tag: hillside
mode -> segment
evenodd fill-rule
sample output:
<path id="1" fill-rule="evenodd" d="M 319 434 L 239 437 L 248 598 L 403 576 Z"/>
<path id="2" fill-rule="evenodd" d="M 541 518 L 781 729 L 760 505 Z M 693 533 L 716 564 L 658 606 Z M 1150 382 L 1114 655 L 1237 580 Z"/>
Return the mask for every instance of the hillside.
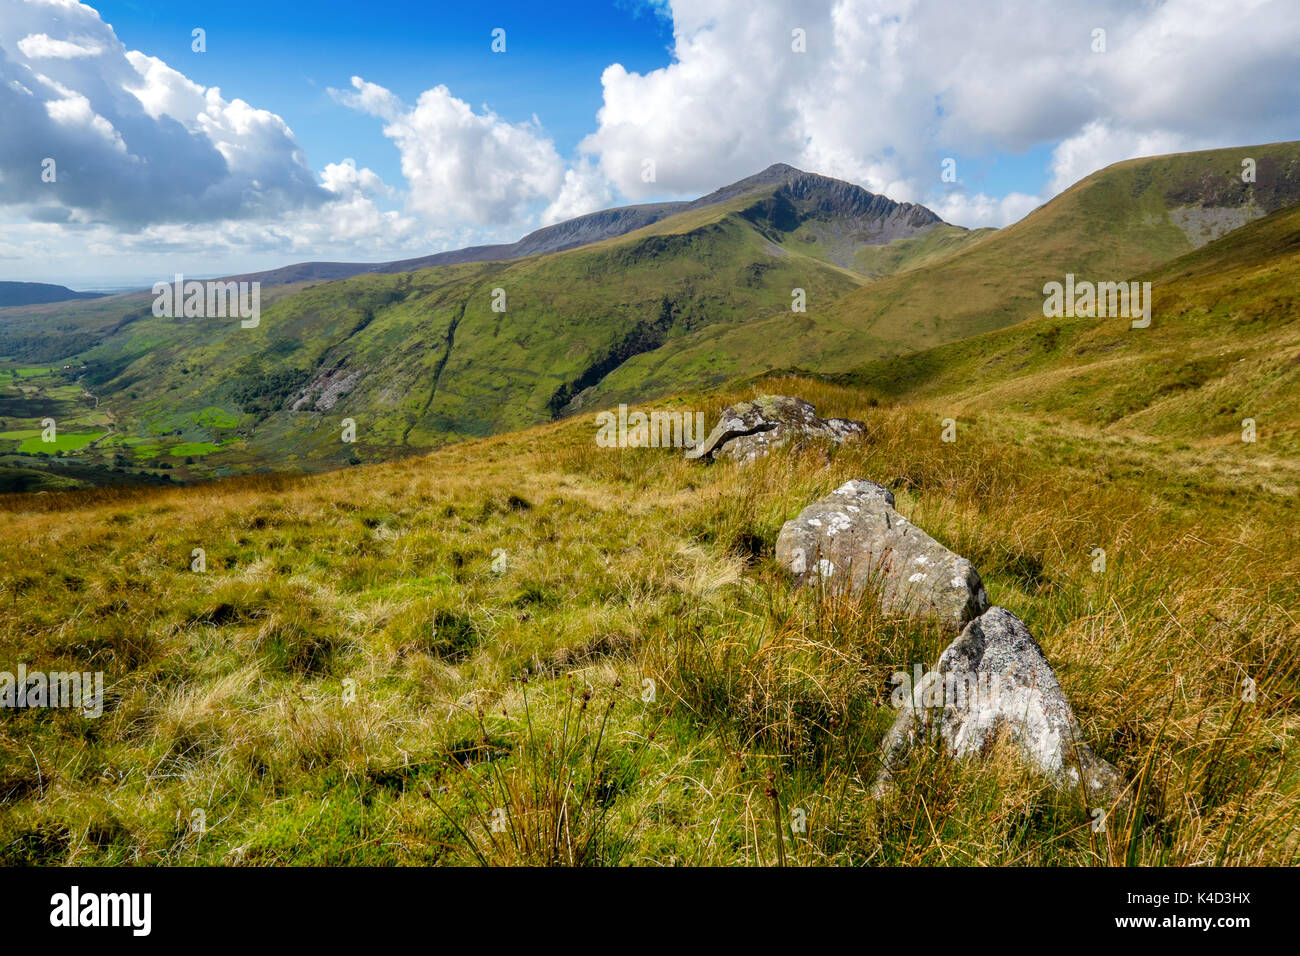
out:
<path id="1" fill-rule="evenodd" d="M 868 388 L 884 400 L 941 398 L 954 413 L 996 412 L 1100 426 L 1106 433 L 1139 433 L 1223 447 L 1241 445 L 1242 420 L 1251 418 L 1278 469 L 1293 470 L 1300 459 L 1300 217 L 1300 204 L 1271 214 L 1139 277 L 1152 283 L 1153 311 L 1151 328 L 1133 330 L 1126 321 L 1035 317 L 1006 329 L 928 350 L 866 364 L 838 378 Z"/>
<path id="2" fill-rule="evenodd" d="M 1300 143 L 1293 142 L 1130 160 L 1094 173 L 1015 224 L 989 235 L 972 234 L 956 254 L 869 284 L 825 308 L 810 310 L 807 316 L 766 318 L 724 333 L 694 336 L 634 359 L 604 382 L 599 400 L 612 401 L 647 392 L 668 392 L 694 377 L 706 361 L 725 378 L 791 367 L 823 372 L 845 372 L 866 360 L 890 357 L 951 342 L 1013 324 L 1041 311 L 1044 284 L 1072 274 L 1096 281 L 1128 281 L 1271 212 L 1300 201 Z M 1241 182 L 1241 159 L 1248 156 L 1257 160 L 1257 183 Z M 864 251 L 868 263 L 895 247 Z"/>
<path id="3" fill-rule="evenodd" d="M 776 455 L 748 468 L 688 461 L 671 449 L 601 449 L 591 415 L 443 449 L 429 456 L 305 477 L 248 478 L 194 488 L 16 496 L 0 500 L 0 659 L 36 668 L 104 671 L 104 714 L 93 722 L 66 711 L 16 711 L 0 722 L 0 861 L 6 864 L 769 864 L 922 865 L 1297 865 L 1300 759 L 1296 744 L 1300 528 L 1295 487 L 1274 489 L 1256 448 L 1225 446 L 1210 458 L 1153 436 L 1131 439 L 1050 425 L 1029 436 L 1001 414 L 962 416 L 956 444 L 939 441 L 944 396 L 882 408 L 869 391 L 787 379 L 758 387 L 814 400 L 820 413 L 863 419 L 868 437 L 838 450 Z M 975 562 L 994 602 L 1022 617 L 1043 645 L 1093 746 L 1132 783 L 1137 809 L 1098 832 L 1078 795 L 1056 792 L 1000 751 L 964 764 L 922 747 L 888 802 L 868 796 L 891 721 L 891 674 L 931 664 L 951 635 L 882 613 L 874 598 L 839 600 L 793 584 L 771 555 L 780 525 L 817 497 L 855 476 L 888 483 L 902 513 Z M 686 396 L 673 407 L 708 413 L 758 389 Z M 1241 703 L 1242 678 L 1258 682 L 1258 702 Z M 509 832 L 492 831 L 498 807 L 508 813 Z M 1107 570 L 1095 574 L 1095 548 L 1106 549 Z M 191 571 L 195 547 L 205 549 L 204 571 Z"/>
<path id="4" fill-rule="evenodd" d="M 74 300 L 99 298 L 102 294 L 90 292 L 77 292 L 61 285 L 16 281 L 0 281 L 0 307 L 33 305 Z"/>
<path id="5" fill-rule="evenodd" d="M 391 275 L 369 274 L 331 283 L 268 286 L 259 327 L 245 330 L 233 321 L 155 318 L 149 296 L 121 296 L 74 308 L 0 313 L 0 352 L 12 361 L 12 386 L 0 395 L 0 450 L 15 454 L 0 465 L 16 468 L 104 465 L 130 473 L 195 477 L 269 468 L 323 467 L 382 457 L 544 421 L 582 404 L 589 389 L 630 358 L 703 330 L 788 312 L 795 287 L 815 304 L 829 303 L 868 279 L 845 265 L 861 247 L 920 237 L 939 228 L 950 242 L 965 234 L 921 207 L 893 202 L 849 184 L 778 166 L 702 198 L 682 211 L 628 233 L 561 252 L 496 262 L 471 262 Z M 42 417 L 56 413 L 65 431 L 85 438 L 54 461 L 31 460 Z M 340 441 L 345 418 L 357 423 L 356 442 Z"/>

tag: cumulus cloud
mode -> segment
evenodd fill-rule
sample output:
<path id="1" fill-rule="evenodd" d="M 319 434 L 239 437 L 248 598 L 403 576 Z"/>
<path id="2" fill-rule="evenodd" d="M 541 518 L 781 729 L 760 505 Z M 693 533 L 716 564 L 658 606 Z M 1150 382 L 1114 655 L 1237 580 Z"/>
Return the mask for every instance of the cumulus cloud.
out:
<path id="1" fill-rule="evenodd" d="M 27 35 L 18 42 L 18 50 L 29 59 L 49 58 L 68 59 L 79 57 L 96 56 L 102 52 L 102 47 L 92 39 L 87 38 L 69 39 L 55 39 L 44 33 Z"/>
<path id="2" fill-rule="evenodd" d="M 1016 191 L 1003 197 L 994 197 L 981 193 L 955 192 L 945 193 L 930 203 L 930 208 L 948 222 L 961 224 L 971 228 L 990 227 L 998 228 L 1018 221 L 1042 203 L 1041 198 Z"/>
<path id="3" fill-rule="evenodd" d="M 670 0 L 674 37 L 671 64 L 643 74 L 612 64 L 602 74 L 603 100 L 595 129 L 580 147 L 614 186 L 626 196 L 696 195 L 778 161 L 845 178 L 900 200 L 926 202 L 971 225 L 1001 224 L 1106 163 L 1148 153 L 1293 137 L 1296 87 L 1300 86 L 1300 21 L 1288 0 L 1247 0 L 1228 9 L 1212 0 L 1178 0 L 1138 5 L 1125 0 L 1005 0 L 992 7 L 925 0 L 786 0 L 756 5 L 736 0 Z M 993 197 L 944 192 L 938 182 L 940 156 L 982 157 L 1057 143 L 1045 195 Z M 655 161 L 656 182 L 642 181 L 644 161 Z M 1097 28 L 1105 31 L 1105 52 L 1094 51 Z"/>
<path id="4" fill-rule="evenodd" d="M 444 225 L 456 222 L 504 224 L 523 220 L 534 202 L 555 196 L 564 184 L 564 163 L 536 119 L 519 125 L 507 122 L 488 109 L 478 114 L 465 102 L 453 96 L 445 85 L 423 91 L 414 107 L 405 106 L 389 91 L 354 75 L 351 91 L 330 91 L 341 102 L 385 120 L 383 132 L 400 150 L 402 172 L 408 183 L 410 206 L 432 223 Z"/>
<path id="5" fill-rule="evenodd" d="M 614 191 L 609 181 L 589 158 L 585 158 L 565 171 L 563 183 L 558 196 L 541 214 L 541 224 L 547 225 L 566 220 L 608 207 L 615 201 Z"/>
<path id="6" fill-rule="evenodd" d="M 127 49 L 92 8 L 74 3 L 8 2 L 0 26 L 0 115 L 5 116 L 5 136 L 0 139 L 0 201 L 38 220 L 109 224 L 127 229 L 165 222 L 207 222 L 264 216 L 321 205 L 332 195 L 318 183 L 289 127 L 281 118 L 238 99 L 226 100 L 217 88 L 202 88 L 155 58 Z M 41 178 L 53 160 L 54 181 Z"/>

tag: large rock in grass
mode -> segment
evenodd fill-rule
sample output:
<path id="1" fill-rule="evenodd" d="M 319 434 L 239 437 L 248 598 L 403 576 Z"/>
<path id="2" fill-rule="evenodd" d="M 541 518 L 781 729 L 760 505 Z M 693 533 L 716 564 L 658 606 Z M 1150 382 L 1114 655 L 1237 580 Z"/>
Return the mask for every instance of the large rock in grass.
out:
<path id="1" fill-rule="evenodd" d="M 795 575 L 797 584 L 845 588 L 855 595 L 868 588 L 877 592 L 884 610 L 921 617 L 937 617 L 957 631 L 988 608 L 987 597 L 979 575 L 969 561 L 953 553 L 894 510 L 895 496 L 886 488 L 871 481 L 853 480 L 811 505 L 783 526 L 775 546 L 776 559 Z"/>
<path id="2" fill-rule="evenodd" d="M 731 406 L 723 412 L 718 423 L 709 435 L 686 453 L 686 457 L 713 459 L 725 457 L 747 464 L 769 453 L 771 449 L 793 442 L 797 444 L 813 439 L 825 439 L 836 443 L 863 434 L 864 423 L 842 419 L 823 419 L 818 417 L 812 404 L 802 399 L 786 396 L 765 395 L 754 400 Z"/>
<path id="3" fill-rule="evenodd" d="M 919 734 L 939 737 L 952 755 L 959 758 L 986 752 L 1002 734 L 1017 746 L 1029 763 L 1048 777 L 1058 788 L 1085 791 L 1093 806 L 1109 805 L 1122 790 L 1122 778 L 1114 766 L 1096 755 L 1082 737 L 1081 729 L 1047 659 L 1031 633 L 1013 613 L 995 606 L 968 624 L 942 654 L 935 670 L 904 694 L 899 716 L 883 742 L 883 765 L 874 787 L 878 796 L 890 790 L 894 773 L 907 757 Z"/>

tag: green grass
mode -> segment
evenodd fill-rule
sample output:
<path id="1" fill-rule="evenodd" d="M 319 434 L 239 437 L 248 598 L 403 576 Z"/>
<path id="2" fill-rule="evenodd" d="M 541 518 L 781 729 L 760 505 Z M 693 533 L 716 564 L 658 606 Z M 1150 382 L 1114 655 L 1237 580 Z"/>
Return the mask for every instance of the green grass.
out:
<path id="1" fill-rule="evenodd" d="M 105 432 L 74 432 L 56 431 L 54 441 L 45 441 L 38 432 L 35 437 L 27 437 L 18 444 L 17 450 L 22 453 L 31 454 L 45 453 L 50 454 L 60 451 L 74 451 L 82 448 L 106 434 Z"/>
<path id="2" fill-rule="evenodd" d="M 0 858 L 10 864 L 772 864 L 1299 864 L 1296 718 L 1298 549 L 1295 487 L 1274 488 L 1246 449 L 1223 449 L 1209 462 L 1199 448 L 982 414 L 962 415 L 957 445 L 939 442 L 941 403 L 880 404 L 870 391 L 803 380 L 764 382 L 761 389 L 807 396 L 823 414 L 862 417 L 868 438 L 840 449 L 777 454 L 748 469 L 688 462 L 672 451 L 599 449 L 591 415 L 519 434 L 468 442 L 424 457 L 304 478 L 256 477 L 201 488 L 9 497 L 0 547 L 0 661 L 105 671 L 109 700 L 98 722 L 60 711 L 12 713 L 0 727 Z M 1141 815 L 1094 834 L 1088 806 L 1048 788 L 1004 752 L 962 765 L 922 746 L 891 801 L 867 796 L 892 712 L 889 673 L 935 659 L 948 637 L 875 606 L 794 589 L 771 555 L 782 522 L 849 477 L 871 477 L 894 488 L 902 512 L 978 565 L 993 600 L 1020 615 L 1039 638 L 1094 747 L 1142 789 Z M 687 397 L 680 407 L 715 413 L 750 390 Z M 1256 705 L 1239 701 L 1242 675 L 1259 682 Z M 1108 550 L 1108 572 L 1091 573 L 1092 547 Z M 193 548 L 206 549 L 206 573 L 189 570 Z M 809 820 L 806 834 L 787 827 L 795 809 Z M 202 834 L 186 826 L 196 809 L 207 816 Z M 59 541 L 33 553 L 31 540 Z"/>
<path id="3" fill-rule="evenodd" d="M 219 407 L 211 406 L 194 415 L 195 424 L 207 428 L 221 428 L 226 429 L 238 427 L 239 416 Z"/>
<path id="4" fill-rule="evenodd" d="M 166 449 L 172 457 L 203 456 L 219 450 L 221 445 L 210 442 L 183 442 Z"/>

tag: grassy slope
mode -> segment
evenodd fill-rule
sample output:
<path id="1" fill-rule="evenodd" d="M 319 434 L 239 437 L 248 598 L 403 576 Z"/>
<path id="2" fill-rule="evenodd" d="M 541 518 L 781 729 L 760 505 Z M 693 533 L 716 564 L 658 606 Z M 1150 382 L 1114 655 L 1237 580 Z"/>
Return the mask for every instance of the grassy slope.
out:
<path id="1" fill-rule="evenodd" d="M 353 455 L 372 458 L 545 421 L 566 400 L 630 353 L 717 323 L 731 323 L 788 308 L 791 287 L 799 284 L 823 302 L 837 298 L 864 280 L 853 272 L 777 247 L 740 214 L 760 193 L 668 219 L 632 234 L 564 253 L 500 263 L 478 263 L 272 290 L 258 328 L 245 330 L 234 320 L 165 319 L 151 316 L 147 296 L 83 306 L 61 314 L 51 342 L 38 343 L 55 314 L 47 309 L 5 316 L 1 344 L 31 360 L 64 344 L 78 347 L 76 363 L 88 362 L 90 371 L 67 373 L 50 389 L 11 403 L 12 427 L 30 427 L 51 409 L 55 387 L 70 390 L 69 399 L 100 397 L 99 416 L 114 420 L 118 429 L 98 450 L 121 457 L 130 442 L 148 438 L 154 462 L 166 460 L 173 445 L 220 447 L 176 474 L 344 463 Z M 332 409 L 291 413 L 285 410 L 299 390 L 333 369 L 360 376 Z M 357 421 L 357 443 L 347 446 L 339 440 L 343 418 Z M 59 409 L 61 420 L 87 410 L 88 398 Z M 507 312 L 492 312 L 493 289 L 505 289 Z M 219 427 L 204 418 L 205 411 L 220 416 Z"/>
<path id="2" fill-rule="evenodd" d="M 1151 328 L 1133 330 L 1125 319 L 1033 318 L 1003 330 L 889 360 L 869 363 L 842 378 L 869 387 L 885 399 L 940 398 L 953 414 L 993 411 L 1102 427 L 1106 432 L 1151 435 L 1214 448 L 1241 445 L 1242 419 L 1253 417 L 1269 451 L 1281 470 L 1300 460 L 1300 241 L 1299 204 L 1261 219 L 1141 277 L 1152 281 L 1154 306 Z"/>
<path id="3" fill-rule="evenodd" d="M 708 361 L 724 376 L 752 375 L 790 366 L 825 372 L 846 371 L 867 361 L 925 349 L 1013 324 L 1041 308 L 1043 284 L 1072 272 L 1084 279 L 1128 280 L 1188 252 L 1208 238 L 1200 226 L 1192 229 L 1195 244 L 1176 222 L 1177 211 L 1192 207 L 1199 216 L 1228 228 L 1300 200 L 1300 143 L 1284 143 L 1125 161 L 1092 174 L 1016 224 L 982 239 L 971 235 L 971 246 L 946 259 L 871 283 L 834 302 L 810 301 L 807 315 L 781 314 L 723 331 L 687 337 L 672 347 L 637 357 L 609 378 L 604 391 L 611 399 L 633 392 L 641 381 L 670 392 L 674 383 L 689 382 L 701 364 Z M 1257 158 L 1259 182 L 1249 187 L 1239 181 L 1242 156 Z M 867 255 L 888 255 L 887 248 Z"/>
<path id="4" fill-rule="evenodd" d="M 772 863 L 779 831 L 790 863 L 1298 864 L 1297 654 L 1300 557 L 1295 491 L 1256 481 L 1257 449 L 1225 446 L 1211 462 L 1162 439 L 1093 434 L 1046 425 L 1027 440 L 1021 422 L 1002 415 L 964 415 L 955 446 L 938 441 L 943 402 L 880 407 L 868 391 L 803 380 L 766 383 L 764 389 L 808 396 L 823 412 L 864 418 L 870 439 L 833 453 L 778 454 L 750 469 L 687 462 L 671 451 L 598 449 L 590 416 L 446 448 L 429 456 L 306 478 L 247 479 L 203 488 L 12 498 L 0 543 L 0 664 L 104 670 L 110 702 L 98 722 L 63 712 L 12 713 L 0 723 L 0 858 L 9 863 Z M 1074 795 L 1055 796 L 1002 757 L 960 767 L 922 749 L 895 800 L 876 807 L 866 796 L 891 711 L 889 674 L 934 659 L 947 638 L 875 608 L 793 590 L 770 556 L 781 522 L 846 479 L 866 475 L 895 488 L 901 510 L 978 565 L 994 600 L 1023 616 L 1040 639 L 1096 748 L 1140 785 L 1141 819 L 1114 816 L 1103 835 Z M 682 402 L 710 413 L 748 392 L 727 391 Z M 188 571 L 192 548 L 207 549 L 207 573 Z M 790 838 L 792 810 L 806 811 L 808 833 Z M 1244 675 L 1259 683 L 1257 703 L 1239 699 Z M 1106 573 L 1091 573 L 1094 547 L 1107 549 Z M 495 808 L 508 810 L 506 833 L 489 829 Z M 197 808 L 207 816 L 203 835 L 186 828 Z"/>

